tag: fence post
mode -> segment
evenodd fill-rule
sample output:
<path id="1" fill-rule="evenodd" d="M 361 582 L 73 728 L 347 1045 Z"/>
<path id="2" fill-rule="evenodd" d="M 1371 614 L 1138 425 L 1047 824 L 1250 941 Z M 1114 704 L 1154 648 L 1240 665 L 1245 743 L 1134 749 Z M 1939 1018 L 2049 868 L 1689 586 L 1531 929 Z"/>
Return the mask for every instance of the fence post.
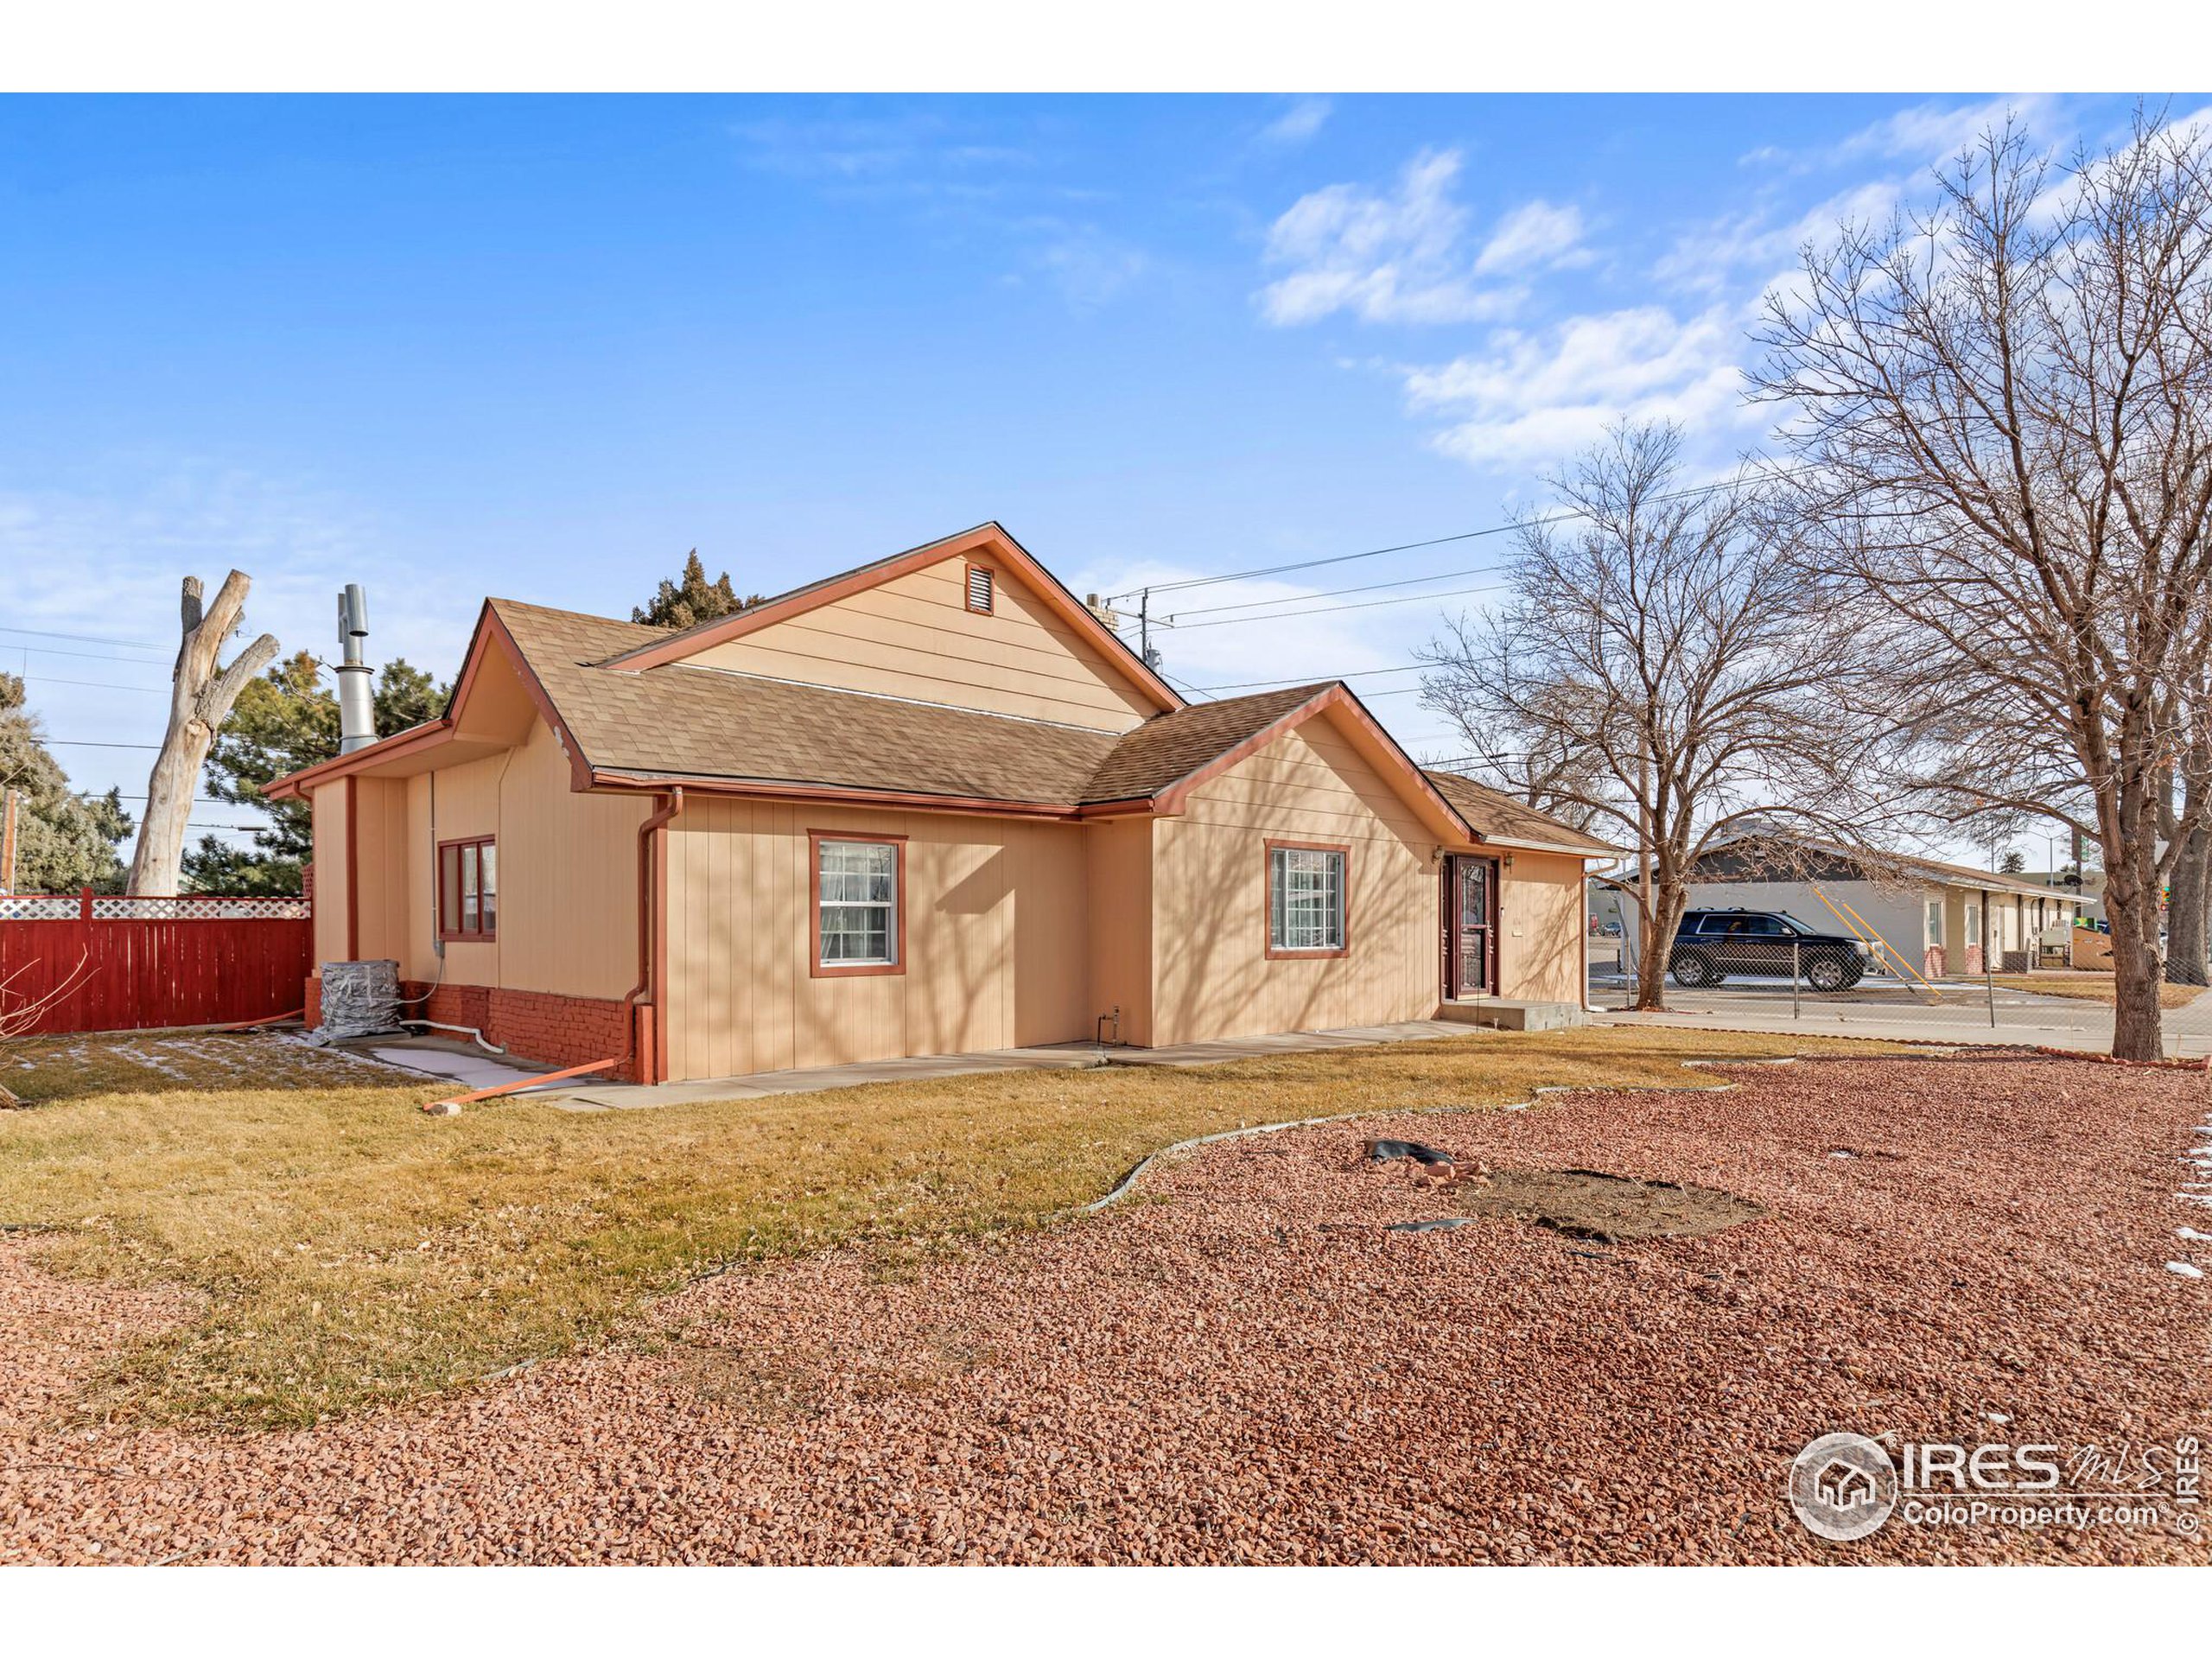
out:
<path id="1" fill-rule="evenodd" d="M 1792 988 L 1793 1020 L 1802 1020 L 1800 992 L 1801 942 L 1794 934 L 1791 940 L 1792 952 Z"/>
<path id="2" fill-rule="evenodd" d="M 80 888 L 79 920 L 88 923 L 93 919 L 93 904 L 94 895 L 92 887 L 87 885 Z"/>

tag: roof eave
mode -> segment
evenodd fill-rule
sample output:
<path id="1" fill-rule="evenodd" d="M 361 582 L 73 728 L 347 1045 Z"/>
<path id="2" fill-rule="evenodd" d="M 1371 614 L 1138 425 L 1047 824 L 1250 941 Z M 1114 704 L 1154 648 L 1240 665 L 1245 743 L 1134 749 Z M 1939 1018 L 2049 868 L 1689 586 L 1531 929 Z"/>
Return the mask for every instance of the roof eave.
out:
<path id="1" fill-rule="evenodd" d="M 618 767 L 594 767 L 590 772 L 590 787 L 626 791 L 652 791 L 680 786 L 690 792 L 892 810 L 922 810 L 969 816 L 1004 817 L 1066 821 L 1079 816 L 1073 803 L 1023 801 L 998 798 L 912 791 L 886 791 L 804 780 L 741 778 Z"/>
<path id="2" fill-rule="evenodd" d="M 454 740 L 455 726 L 448 716 L 441 716 L 357 749 L 281 776 L 263 786 L 260 794 L 268 800 L 303 799 L 308 791 L 324 784 Z"/>

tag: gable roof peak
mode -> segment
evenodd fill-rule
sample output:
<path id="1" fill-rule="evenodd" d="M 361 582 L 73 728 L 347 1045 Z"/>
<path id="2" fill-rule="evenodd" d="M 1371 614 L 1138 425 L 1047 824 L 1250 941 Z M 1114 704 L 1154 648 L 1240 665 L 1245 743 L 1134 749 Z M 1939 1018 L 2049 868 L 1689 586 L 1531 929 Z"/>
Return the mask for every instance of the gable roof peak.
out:
<path id="1" fill-rule="evenodd" d="M 995 519 L 974 526 L 796 588 L 732 613 L 677 632 L 662 634 L 607 657 L 596 666 L 622 673 L 637 673 L 679 660 L 850 595 L 955 557 L 990 552 L 1002 567 L 1009 568 L 1059 619 L 1104 657 L 1124 679 L 1162 711 L 1184 708 L 1185 700 Z"/>

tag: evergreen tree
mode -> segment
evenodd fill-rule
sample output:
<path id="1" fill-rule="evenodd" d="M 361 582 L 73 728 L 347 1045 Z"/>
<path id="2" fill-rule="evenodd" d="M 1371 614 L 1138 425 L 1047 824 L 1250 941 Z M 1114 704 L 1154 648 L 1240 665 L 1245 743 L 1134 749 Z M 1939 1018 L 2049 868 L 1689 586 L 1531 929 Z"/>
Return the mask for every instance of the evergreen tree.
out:
<path id="1" fill-rule="evenodd" d="M 266 800 L 261 791 L 274 779 L 337 755 L 340 723 L 335 694 L 324 687 L 315 655 L 304 650 L 276 664 L 244 689 L 210 751 L 204 776 L 212 798 L 258 807 L 272 819 L 270 828 L 255 832 L 251 851 L 208 835 L 186 854 L 183 866 L 187 886 L 193 891 L 231 895 L 297 893 L 302 867 L 313 852 L 311 810 L 306 802 Z M 372 696 L 378 737 L 385 737 L 439 715 L 448 690 L 400 658 L 381 669 Z"/>
<path id="2" fill-rule="evenodd" d="M 763 596 L 756 594 L 738 599 L 727 570 L 709 582 L 696 548 L 687 555 L 680 581 L 663 580 L 650 606 L 632 609 L 632 622 L 681 631 L 761 602 Z"/>
<path id="3" fill-rule="evenodd" d="M 2025 868 L 2024 856 L 2019 851 L 2006 851 L 2001 857 L 1999 868 L 2000 873 L 2008 875 L 2018 875 L 2023 874 Z"/>
<path id="4" fill-rule="evenodd" d="M 116 790 L 97 797 L 71 791 L 65 770 L 46 747 L 42 722 L 28 709 L 24 682 L 17 677 L 0 672 L 0 788 L 19 792 L 16 887 L 22 893 L 67 893 L 88 885 L 101 892 L 120 892 L 125 871 L 117 849 L 136 829 Z"/>

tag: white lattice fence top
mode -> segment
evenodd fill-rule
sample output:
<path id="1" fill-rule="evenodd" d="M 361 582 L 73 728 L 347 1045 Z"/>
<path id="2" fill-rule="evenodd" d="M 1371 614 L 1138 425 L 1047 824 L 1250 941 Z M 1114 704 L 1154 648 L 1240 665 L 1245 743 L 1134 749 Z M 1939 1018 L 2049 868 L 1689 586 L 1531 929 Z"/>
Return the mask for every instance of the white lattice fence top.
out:
<path id="1" fill-rule="evenodd" d="M 80 900 L 77 896 L 60 895 L 28 895 L 0 894 L 0 920 L 73 919 L 80 913 Z"/>
<path id="2" fill-rule="evenodd" d="M 123 896 L 95 896 L 92 905 L 93 919 L 185 919 L 305 918 L 309 913 L 307 900 L 298 898 L 246 898 L 192 896 L 171 898 L 140 898 Z"/>
<path id="3" fill-rule="evenodd" d="M 166 898 L 94 895 L 91 900 L 91 916 L 94 920 L 304 919 L 311 914 L 308 899 L 301 897 L 226 897 L 196 895 Z M 83 895 L 0 895 L 0 920 L 64 920 L 79 918 L 83 913 Z"/>

